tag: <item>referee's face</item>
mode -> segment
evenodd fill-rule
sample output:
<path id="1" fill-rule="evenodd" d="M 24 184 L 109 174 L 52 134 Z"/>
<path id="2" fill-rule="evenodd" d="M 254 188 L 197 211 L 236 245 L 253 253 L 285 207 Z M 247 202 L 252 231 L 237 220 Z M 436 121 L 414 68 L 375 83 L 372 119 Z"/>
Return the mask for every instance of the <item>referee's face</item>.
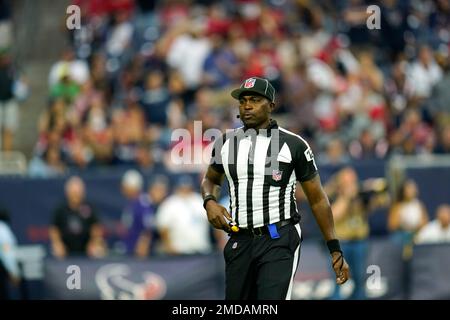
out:
<path id="1" fill-rule="evenodd" d="M 254 94 L 249 94 L 247 95 L 242 95 L 239 99 L 239 105 L 240 119 L 242 120 L 246 127 L 251 128 L 258 129 L 267 127 L 269 123 L 270 118 L 270 114 L 272 110 L 274 104 L 272 103 L 266 98 L 260 95 Z"/>

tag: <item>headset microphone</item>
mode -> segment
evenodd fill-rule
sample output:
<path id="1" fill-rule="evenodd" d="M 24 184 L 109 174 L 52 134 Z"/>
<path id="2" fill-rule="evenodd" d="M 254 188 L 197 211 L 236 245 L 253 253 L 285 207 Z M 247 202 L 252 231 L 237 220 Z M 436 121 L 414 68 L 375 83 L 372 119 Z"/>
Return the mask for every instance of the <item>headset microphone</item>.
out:
<path id="1" fill-rule="evenodd" d="M 239 120 L 240 116 L 239 114 L 235 116 L 237 117 L 235 118 L 238 118 Z"/>

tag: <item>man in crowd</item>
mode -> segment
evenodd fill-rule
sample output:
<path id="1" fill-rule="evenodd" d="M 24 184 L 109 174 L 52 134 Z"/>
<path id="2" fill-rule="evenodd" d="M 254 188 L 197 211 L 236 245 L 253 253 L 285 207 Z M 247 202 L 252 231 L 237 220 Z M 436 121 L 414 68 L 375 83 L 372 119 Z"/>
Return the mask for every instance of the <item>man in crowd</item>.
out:
<path id="1" fill-rule="evenodd" d="M 199 253 L 206 254 L 212 252 L 211 230 L 205 212 L 201 195 L 193 191 L 193 182 L 191 177 L 186 175 L 179 178 L 176 185 L 174 194 L 170 196 L 162 203 L 157 212 L 156 217 L 156 222 L 161 238 L 163 252 L 167 254 L 194 254 Z"/>
<path id="2" fill-rule="evenodd" d="M 127 254 L 136 256 L 142 258 L 148 256 L 152 239 L 152 232 L 151 228 L 153 224 L 154 212 L 151 206 L 148 198 L 146 194 L 142 193 L 143 187 L 143 179 L 140 173 L 135 170 L 128 170 L 124 175 L 122 179 L 122 192 L 128 200 L 128 202 L 123 212 L 122 221 L 127 230 L 124 240 Z"/>
<path id="3" fill-rule="evenodd" d="M 51 224 L 50 231 L 50 236 L 52 251 L 53 255 L 58 258 L 63 258 L 69 255 L 86 255 L 90 257 L 101 257 L 105 255 L 106 251 L 106 246 L 103 238 L 103 234 L 96 211 L 91 204 L 85 201 L 85 186 L 83 181 L 80 177 L 72 176 L 65 184 L 66 201 L 55 210 Z"/>

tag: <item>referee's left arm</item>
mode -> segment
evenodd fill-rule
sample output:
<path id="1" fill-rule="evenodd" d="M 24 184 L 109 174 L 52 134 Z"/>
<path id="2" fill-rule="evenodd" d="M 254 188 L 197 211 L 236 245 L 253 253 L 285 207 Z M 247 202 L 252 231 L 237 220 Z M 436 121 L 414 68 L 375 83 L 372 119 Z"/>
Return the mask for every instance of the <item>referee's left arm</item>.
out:
<path id="1" fill-rule="evenodd" d="M 313 213 L 323 235 L 325 240 L 328 241 L 336 238 L 336 236 L 333 217 L 329 200 L 321 184 L 319 175 L 316 175 L 315 177 L 309 180 L 301 182 L 302 188 L 307 198 Z"/>
<path id="2" fill-rule="evenodd" d="M 313 214 L 319 226 L 332 257 L 332 265 L 336 275 L 336 283 L 341 284 L 347 281 L 349 277 L 349 268 L 343 256 L 335 230 L 331 206 L 328 198 L 322 186 L 313 154 L 309 146 L 302 138 L 297 145 L 294 159 L 295 171 L 298 182 L 299 181 L 311 207 Z"/>
<path id="3" fill-rule="evenodd" d="M 300 138 L 294 146 L 294 153 L 293 162 L 297 179 L 300 183 L 307 198 L 313 213 L 325 240 L 328 241 L 336 239 L 336 235 L 334 227 L 334 222 L 330 203 L 321 183 L 319 174 L 312 150 L 305 140 Z"/>
<path id="4" fill-rule="evenodd" d="M 344 258 L 337 239 L 334 226 L 334 222 L 331 207 L 328 198 L 321 184 L 319 175 L 317 174 L 312 179 L 301 182 L 302 187 L 311 207 L 312 211 L 326 241 L 332 257 L 332 265 L 336 275 L 336 281 L 339 285 L 345 283 L 349 277 L 349 267 Z"/>

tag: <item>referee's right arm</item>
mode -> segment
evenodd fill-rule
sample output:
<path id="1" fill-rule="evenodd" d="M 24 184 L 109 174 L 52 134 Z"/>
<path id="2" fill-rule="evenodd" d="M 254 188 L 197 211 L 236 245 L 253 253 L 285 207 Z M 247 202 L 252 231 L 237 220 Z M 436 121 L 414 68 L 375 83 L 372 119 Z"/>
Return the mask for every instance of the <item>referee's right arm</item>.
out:
<path id="1" fill-rule="evenodd" d="M 201 191 L 204 202 L 204 207 L 207 212 L 208 220 L 215 228 L 224 230 L 228 232 L 230 231 L 230 227 L 224 217 L 231 222 L 232 218 L 226 209 L 217 202 L 220 196 L 220 190 L 224 176 L 225 171 L 220 156 L 222 147 L 225 140 L 225 135 L 221 135 L 223 136 L 215 141 L 212 150 L 212 154 L 210 163 L 204 178 L 201 184 Z"/>
<path id="2" fill-rule="evenodd" d="M 220 190 L 224 175 L 225 174 L 217 171 L 210 165 L 201 184 L 201 190 L 202 196 L 205 202 L 204 203 L 205 210 L 207 211 L 208 220 L 214 227 L 218 229 L 222 229 L 228 232 L 230 231 L 230 227 L 224 217 L 226 217 L 230 222 L 232 219 L 226 208 L 218 204 L 217 200 L 220 195 Z"/>

